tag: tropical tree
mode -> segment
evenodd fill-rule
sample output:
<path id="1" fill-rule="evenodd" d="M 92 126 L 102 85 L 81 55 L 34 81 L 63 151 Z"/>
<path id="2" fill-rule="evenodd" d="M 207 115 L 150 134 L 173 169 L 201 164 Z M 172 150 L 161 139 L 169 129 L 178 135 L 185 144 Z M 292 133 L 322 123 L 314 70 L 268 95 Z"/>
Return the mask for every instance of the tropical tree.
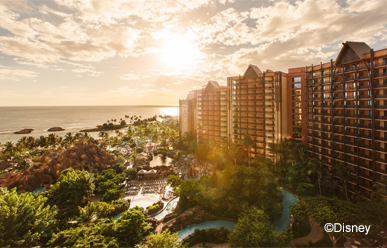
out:
<path id="1" fill-rule="evenodd" d="M 352 175 L 352 171 L 350 167 L 349 166 L 337 165 L 336 164 L 335 168 L 337 171 L 337 176 L 343 181 L 346 198 L 348 200 L 349 200 L 347 186 L 347 182 L 351 180 L 351 179 L 354 180 L 354 178 Z"/>
<path id="2" fill-rule="evenodd" d="M 294 205 L 289 206 L 290 210 L 290 214 L 294 215 L 295 218 L 306 219 L 310 216 L 322 227 L 327 223 L 345 223 L 345 225 L 368 225 L 370 217 L 361 207 L 350 202 L 337 199 L 320 196 L 321 197 L 305 197 L 299 198 L 299 203 Z M 353 237 L 357 233 L 345 232 L 331 232 L 327 232 L 334 248 L 336 246 L 337 242 L 345 236 Z"/>
<path id="3" fill-rule="evenodd" d="M 15 147 L 14 148 L 14 143 L 10 142 L 6 142 L 5 144 L 5 148 L 6 147 L 4 151 L 10 155 L 12 155 L 13 151 Z"/>
<path id="4" fill-rule="evenodd" d="M 323 176 L 327 171 L 326 167 L 323 162 L 324 161 L 314 158 L 313 158 L 309 160 L 308 164 L 312 172 L 316 173 L 318 178 L 319 191 L 320 195 L 322 195 L 321 188 L 321 180 Z"/>
<path id="5" fill-rule="evenodd" d="M 167 229 L 162 232 L 163 233 L 157 234 L 152 233 L 151 235 L 147 237 L 145 243 L 139 246 L 136 246 L 136 248 L 157 248 L 161 247 L 176 248 L 181 247 L 182 244 L 177 233 L 172 233 Z"/>
<path id="6" fill-rule="evenodd" d="M 384 178 L 376 182 L 378 183 L 374 184 L 375 189 L 371 195 L 371 197 L 378 201 L 387 201 L 387 177 L 384 177 Z"/>
<path id="7" fill-rule="evenodd" d="M 248 134 L 244 134 L 242 139 L 240 140 L 243 145 L 247 150 L 248 154 L 248 160 L 250 166 L 251 157 L 250 156 L 250 151 L 254 143 L 253 141 Z"/>
<path id="8" fill-rule="evenodd" d="M 108 215 L 114 211 L 114 207 L 111 205 L 107 203 L 103 202 L 98 202 L 96 206 L 93 202 L 89 202 L 83 209 L 79 205 L 78 207 L 80 211 L 80 215 L 79 220 L 86 225 L 88 225 L 91 223 L 104 220 L 106 221 L 106 219 L 105 219 Z"/>
<path id="9" fill-rule="evenodd" d="M 43 241 L 50 236 L 54 229 L 54 218 L 57 213 L 55 211 L 55 206 L 50 206 L 46 204 L 47 198 L 41 195 L 35 196 L 28 192 L 18 195 L 15 188 L 9 192 L 6 188 L 0 188 L 0 244 L 4 247 L 12 246 L 19 247 L 26 247 L 39 246 L 42 240 Z"/>
<path id="10" fill-rule="evenodd" d="M 132 247 L 141 242 L 145 234 L 152 226 L 146 222 L 146 218 L 143 209 L 144 208 L 134 207 L 124 212 L 122 216 L 116 220 L 114 228 L 115 236 L 120 243 L 120 247 Z"/>
<path id="11" fill-rule="evenodd" d="M 71 228 L 52 235 L 51 240 L 46 244 L 50 247 L 120 247 L 119 243 L 116 237 L 114 237 L 114 223 L 91 223 L 89 226 L 85 225 L 81 225 L 74 228 Z"/>
<path id="12" fill-rule="evenodd" d="M 50 190 L 43 192 L 49 198 L 49 202 L 53 205 L 56 205 L 63 209 L 66 208 L 76 208 L 84 205 L 89 197 L 93 193 L 94 189 L 93 176 L 86 171 L 75 171 L 72 169 L 65 169 L 61 174 L 59 178 L 55 184 L 51 186 Z"/>
<path id="13" fill-rule="evenodd" d="M 241 217 L 239 218 L 234 231 L 231 232 L 229 236 L 229 242 L 235 247 L 288 247 L 290 242 L 291 236 L 285 231 L 278 234 L 274 231 L 271 223 L 267 215 L 262 210 L 255 207 L 251 207 L 241 214 Z"/>

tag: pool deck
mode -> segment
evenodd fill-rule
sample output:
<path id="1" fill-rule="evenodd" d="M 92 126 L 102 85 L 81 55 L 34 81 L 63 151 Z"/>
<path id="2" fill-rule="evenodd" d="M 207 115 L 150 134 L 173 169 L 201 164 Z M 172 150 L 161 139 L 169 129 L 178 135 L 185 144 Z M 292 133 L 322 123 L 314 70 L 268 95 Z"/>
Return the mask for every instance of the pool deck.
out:
<path id="1" fill-rule="evenodd" d="M 291 240 L 291 244 L 294 245 L 298 245 L 303 244 L 308 245 L 309 243 L 310 242 L 315 243 L 319 241 L 323 238 L 323 234 L 324 234 L 323 230 L 318 224 L 318 223 L 313 220 L 311 216 L 309 216 L 309 222 L 311 227 L 311 231 L 307 236 Z"/>

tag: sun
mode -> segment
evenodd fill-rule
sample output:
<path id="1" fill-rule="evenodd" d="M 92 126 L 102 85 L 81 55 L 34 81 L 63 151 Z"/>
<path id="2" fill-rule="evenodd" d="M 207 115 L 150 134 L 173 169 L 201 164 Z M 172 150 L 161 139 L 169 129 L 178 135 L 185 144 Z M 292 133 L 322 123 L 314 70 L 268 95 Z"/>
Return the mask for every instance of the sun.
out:
<path id="1" fill-rule="evenodd" d="M 171 68 L 178 69 L 184 69 L 193 66 L 197 61 L 199 57 L 200 53 L 198 48 L 194 46 L 194 45 L 190 40 L 180 37 L 176 37 L 171 39 L 167 40 L 162 48 L 162 55 L 163 61 L 168 68 L 173 69 Z"/>

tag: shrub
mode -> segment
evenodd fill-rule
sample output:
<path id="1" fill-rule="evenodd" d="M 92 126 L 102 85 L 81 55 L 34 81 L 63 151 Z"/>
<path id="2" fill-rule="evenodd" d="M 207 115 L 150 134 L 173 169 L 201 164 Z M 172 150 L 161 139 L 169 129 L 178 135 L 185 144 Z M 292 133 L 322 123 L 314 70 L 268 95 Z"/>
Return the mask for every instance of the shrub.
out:
<path id="1" fill-rule="evenodd" d="M 218 244 L 225 243 L 227 242 L 227 238 L 228 236 L 231 232 L 232 231 L 226 228 L 222 227 L 218 229 L 211 228 L 211 229 L 198 230 L 200 229 L 195 229 L 194 233 L 184 240 L 183 244 L 186 246 L 190 247 L 198 243 L 203 243 L 205 242 Z"/>

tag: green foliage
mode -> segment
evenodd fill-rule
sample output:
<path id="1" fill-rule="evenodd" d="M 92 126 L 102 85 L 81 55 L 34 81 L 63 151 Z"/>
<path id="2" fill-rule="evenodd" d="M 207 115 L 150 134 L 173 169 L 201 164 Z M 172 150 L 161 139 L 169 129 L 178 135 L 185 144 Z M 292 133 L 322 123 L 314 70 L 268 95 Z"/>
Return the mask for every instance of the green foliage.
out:
<path id="1" fill-rule="evenodd" d="M 53 235 L 53 236 L 47 245 L 51 247 L 119 247 L 119 243 L 114 235 L 114 224 L 110 223 L 102 223 L 94 224 L 94 223 L 88 226 L 84 225 L 78 226 L 78 227 L 65 230 Z"/>
<path id="2" fill-rule="evenodd" d="M 176 188 L 183 183 L 183 180 L 177 176 L 173 175 L 169 175 L 167 181 L 166 181 L 169 185 L 170 183 L 172 187 L 175 188 Z"/>
<path id="3" fill-rule="evenodd" d="M 249 206 L 256 206 L 265 211 L 272 221 L 279 219 L 281 215 L 283 206 L 282 203 L 282 195 L 277 181 L 266 165 L 261 165 L 254 167 L 234 165 L 230 165 L 223 172 L 218 172 L 215 177 L 205 176 L 196 181 L 186 181 L 177 188 L 176 192 L 180 197 L 179 206 L 184 210 L 197 205 L 201 205 L 209 212 L 219 216 L 235 218 Z"/>
<path id="4" fill-rule="evenodd" d="M 145 244 L 140 247 L 144 248 L 146 247 L 149 248 L 157 248 L 161 247 L 176 248 L 181 247 L 181 243 L 179 240 L 178 234 L 176 233 L 172 233 L 167 229 L 168 230 L 164 230 L 161 234 L 155 234 L 153 233 L 146 238 L 146 240 Z"/>
<path id="5" fill-rule="evenodd" d="M 213 228 L 200 230 L 201 229 L 195 229 L 194 233 L 190 235 L 187 239 L 184 240 L 184 245 L 191 247 L 196 244 L 208 242 L 209 243 L 222 244 L 227 242 L 228 241 L 228 237 L 231 232 L 230 229 L 229 229 L 222 227 L 218 229 Z"/>
<path id="6" fill-rule="evenodd" d="M 9 191 L 5 188 L 0 188 L 0 242 L 1 246 L 15 246 L 19 247 L 36 246 L 40 244 L 40 242 L 46 239 L 51 235 L 54 225 L 53 219 L 57 213 L 55 211 L 55 206 L 46 206 L 47 198 L 42 196 L 43 195 L 34 196 L 29 192 L 18 195 L 15 189 Z"/>
<path id="7" fill-rule="evenodd" d="M 152 205 L 148 207 L 148 211 L 152 211 L 151 210 L 159 208 L 159 204 L 155 204 L 157 205 Z"/>
<path id="8" fill-rule="evenodd" d="M 291 237 L 286 231 L 281 233 L 277 235 L 276 234 L 267 215 L 261 210 L 255 207 L 251 207 L 241 214 L 241 216 L 239 219 L 234 231 L 231 232 L 229 236 L 229 241 L 233 246 L 240 247 L 272 247 L 274 246 L 285 247 L 289 246 L 289 244 Z"/>
<path id="9" fill-rule="evenodd" d="M 299 203 L 294 205 L 290 206 L 290 213 L 294 215 L 296 219 L 297 218 L 305 219 L 310 216 L 322 227 L 327 223 L 344 223 L 347 225 L 366 225 L 370 217 L 361 207 L 350 202 L 341 200 L 324 197 L 304 197 L 299 199 Z M 330 232 L 328 234 L 331 240 L 334 248 L 338 240 L 345 236 L 351 236 L 355 234 L 353 233 Z"/>
<path id="10" fill-rule="evenodd" d="M 142 208 L 135 207 L 128 210 L 124 212 L 122 216 L 117 220 L 114 227 L 115 235 L 119 241 L 120 247 L 132 247 L 137 244 L 140 243 L 148 229 L 150 229 L 150 224 L 144 221 L 146 218 Z"/>
<path id="11" fill-rule="evenodd" d="M 298 195 L 303 196 L 314 196 L 316 194 L 316 190 L 314 185 L 310 183 L 299 183 L 297 188 L 296 191 Z"/>
<path id="12" fill-rule="evenodd" d="M 61 175 L 55 184 L 51 186 L 50 190 L 44 192 L 43 194 L 48 197 L 50 204 L 59 206 L 61 208 L 77 208 L 77 206 L 84 206 L 87 202 L 87 200 L 91 194 L 92 195 L 94 189 L 93 176 L 86 171 L 75 171 L 72 169 L 67 169 L 62 171 Z"/>
<path id="13" fill-rule="evenodd" d="M 371 216 L 372 223 L 374 223 L 381 226 L 381 227 L 385 227 L 384 226 L 385 221 L 387 221 L 387 205 L 385 202 L 371 201 L 373 202 L 366 201 L 364 202 L 358 203 L 361 208 L 368 212 Z"/>
<path id="14" fill-rule="evenodd" d="M 142 153 L 143 152 L 143 148 L 141 147 L 137 147 L 136 150 L 137 155 L 138 153 Z"/>
<path id="15" fill-rule="evenodd" d="M 110 202 L 114 200 L 116 200 L 123 196 L 124 196 L 124 189 L 117 188 L 113 188 L 105 191 L 103 197 L 102 195 L 101 201 L 106 202 Z"/>
<path id="16" fill-rule="evenodd" d="M 125 165 L 124 165 L 121 163 L 117 163 L 113 165 L 112 165 L 111 169 L 114 169 L 116 173 L 116 174 L 120 174 L 124 172 L 125 170 Z"/>
<path id="17" fill-rule="evenodd" d="M 102 193 L 103 195 L 100 201 L 109 202 L 115 200 L 124 195 L 124 185 L 121 184 L 125 181 L 126 175 L 126 171 L 123 166 L 119 164 L 116 164 L 110 169 L 105 170 L 101 173 L 95 175 L 95 179 L 94 181 L 96 185 L 96 190 L 95 188 L 96 193 Z M 118 172 L 122 171 L 119 175 Z"/>
<path id="18" fill-rule="evenodd" d="M 104 202 L 98 202 L 96 206 L 93 202 L 89 202 L 88 205 L 83 208 L 79 207 L 80 213 L 79 221 L 88 225 L 89 224 L 93 222 L 99 221 L 107 217 L 110 213 L 114 211 L 114 206 L 111 205 Z"/>

